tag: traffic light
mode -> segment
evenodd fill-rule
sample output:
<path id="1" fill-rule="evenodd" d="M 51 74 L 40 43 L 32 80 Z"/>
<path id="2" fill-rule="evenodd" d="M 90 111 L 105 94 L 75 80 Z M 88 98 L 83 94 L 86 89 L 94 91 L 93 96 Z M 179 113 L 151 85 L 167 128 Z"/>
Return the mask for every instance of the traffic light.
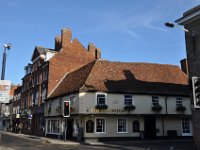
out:
<path id="1" fill-rule="evenodd" d="M 63 117 L 70 117 L 70 101 L 64 101 L 64 106 L 63 113 Z"/>
<path id="2" fill-rule="evenodd" d="M 200 108 L 200 77 L 192 77 L 193 91 L 194 106 L 196 108 Z"/>

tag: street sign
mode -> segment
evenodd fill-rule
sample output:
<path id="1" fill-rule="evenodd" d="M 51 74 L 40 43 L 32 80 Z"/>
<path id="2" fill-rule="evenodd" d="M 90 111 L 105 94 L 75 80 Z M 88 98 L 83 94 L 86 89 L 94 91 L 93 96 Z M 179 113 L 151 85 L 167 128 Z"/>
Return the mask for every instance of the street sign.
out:
<path id="1" fill-rule="evenodd" d="M 192 84 L 193 96 L 194 108 L 200 108 L 200 77 L 194 77 L 193 75 L 192 80 Z"/>

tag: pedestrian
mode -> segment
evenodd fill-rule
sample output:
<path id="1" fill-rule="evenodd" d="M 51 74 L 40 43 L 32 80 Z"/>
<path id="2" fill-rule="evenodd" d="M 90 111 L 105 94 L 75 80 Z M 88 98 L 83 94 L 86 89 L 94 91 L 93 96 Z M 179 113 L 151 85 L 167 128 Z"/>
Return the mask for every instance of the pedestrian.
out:
<path id="1" fill-rule="evenodd" d="M 22 127 L 21 123 L 19 123 L 18 128 L 18 133 L 21 134 L 21 127 Z"/>
<path id="2" fill-rule="evenodd" d="M 18 131 L 18 124 L 16 122 L 15 129 L 15 133 L 19 132 Z"/>

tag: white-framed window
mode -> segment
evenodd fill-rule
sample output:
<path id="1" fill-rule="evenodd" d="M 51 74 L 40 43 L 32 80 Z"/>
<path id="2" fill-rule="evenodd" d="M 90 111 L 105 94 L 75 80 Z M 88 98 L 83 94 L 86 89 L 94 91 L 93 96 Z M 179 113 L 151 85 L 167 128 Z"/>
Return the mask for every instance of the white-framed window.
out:
<path id="1" fill-rule="evenodd" d="M 117 121 L 117 133 L 127 133 L 128 130 L 126 129 L 128 129 L 127 118 L 118 118 Z"/>
<path id="2" fill-rule="evenodd" d="M 106 131 L 106 119 L 104 118 L 96 118 L 95 121 L 95 129 L 96 133 L 105 133 Z"/>
<path id="3" fill-rule="evenodd" d="M 124 96 L 124 105 L 127 106 L 132 106 L 133 104 L 133 99 L 132 95 L 128 94 L 127 94 L 125 95 Z"/>
<path id="4" fill-rule="evenodd" d="M 182 135 L 185 136 L 191 136 L 191 128 L 190 119 L 185 117 L 186 118 L 182 118 Z"/>
<path id="5" fill-rule="evenodd" d="M 96 104 L 99 105 L 106 105 L 106 96 L 108 96 L 104 93 L 97 93 L 96 96 Z"/>
<path id="6" fill-rule="evenodd" d="M 181 97 L 177 97 L 176 100 L 176 107 L 184 106 L 183 105 L 183 99 Z"/>
<path id="7" fill-rule="evenodd" d="M 156 107 L 157 106 L 159 106 L 159 97 L 157 96 L 152 96 L 152 105 Z"/>
<path id="8" fill-rule="evenodd" d="M 59 134 L 60 129 L 59 128 L 59 120 L 48 120 L 47 123 L 47 133 L 55 134 Z"/>

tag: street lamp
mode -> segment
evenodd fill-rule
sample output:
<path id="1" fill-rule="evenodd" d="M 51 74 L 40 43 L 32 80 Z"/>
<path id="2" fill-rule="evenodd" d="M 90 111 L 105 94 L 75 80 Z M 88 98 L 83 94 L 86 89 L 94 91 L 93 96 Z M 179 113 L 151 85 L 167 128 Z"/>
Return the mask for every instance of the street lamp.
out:
<path id="1" fill-rule="evenodd" d="M 10 50 L 11 46 L 12 46 L 11 43 L 8 43 L 3 45 L 4 49 L 3 58 L 2 65 L 2 69 L 1 80 L 4 80 L 5 74 L 6 60 L 6 49 L 9 50 Z"/>
<path id="2" fill-rule="evenodd" d="M 170 28 L 179 27 L 173 23 L 169 22 L 166 22 L 165 25 L 166 26 Z M 190 31 L 184 28 L 182 28 L 185 32 L 189 32 Z"/>

